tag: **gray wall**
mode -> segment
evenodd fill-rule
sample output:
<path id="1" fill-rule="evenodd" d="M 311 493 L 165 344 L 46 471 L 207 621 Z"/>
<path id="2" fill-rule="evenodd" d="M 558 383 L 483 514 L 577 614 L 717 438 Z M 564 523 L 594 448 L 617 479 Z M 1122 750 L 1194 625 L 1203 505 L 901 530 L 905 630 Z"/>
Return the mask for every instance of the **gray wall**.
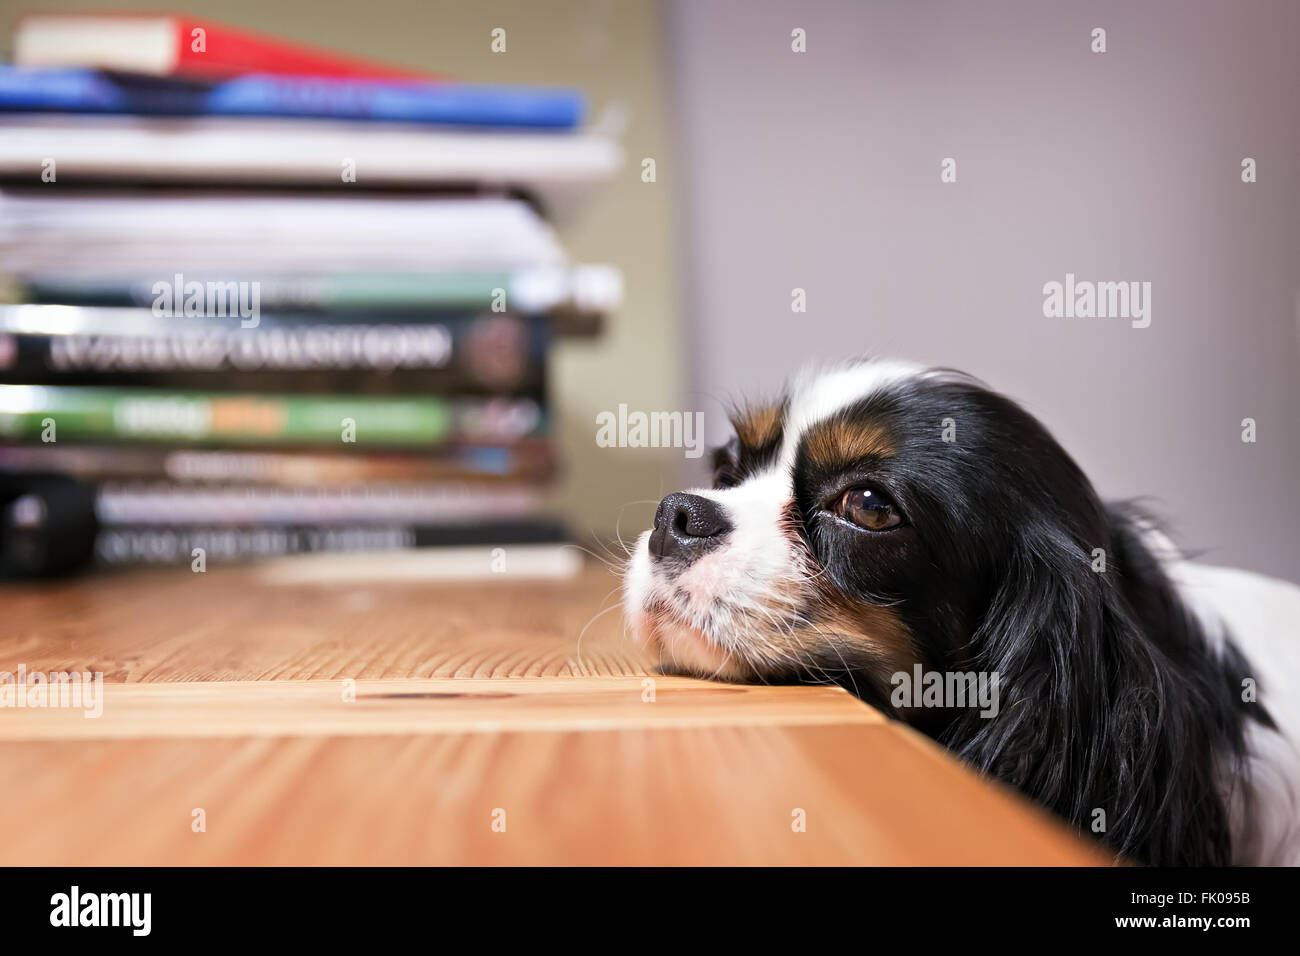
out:
<path id="1" fill-rule="evenodd" d="M 891 3 L 677 0 L 668 9 L 680 138 L 690 406 L 705 410 L 715 435 L 724 422 L 717 399 L 728 394 L 765 392 L 803 361 L 843 357 L 867 350 L 966 369 L 1023 402 L 1045 421 L 1108 497 L 1145 496 L 1172 521 L 1176 539 L 1212 560 L 1300 579 L 1300 390 L 1296 264 L 1300 254 L 1300 5 L 1290 1 Z M 1070 271 L 1082 279 L 1151 281 L 1152 325 L 1136 330 L 1122 319 L 1044 319 L 1042 286 Z M 1240 163 L 1247 155 L 1258 160 L 1258 183 L 1242 184 Z M 1258 422 L 1258 443 L 1242 443 L 1240 421 L 1248 415 Z M 793 287 L 807 289 L 808 314 L 790 312 Z M 942 158 L 957 159 L 957 183 L 940 183 Z M 1106 28 L 1108 52 L 1090 52 L 1093 27 Z M 794 27 L 807 30 L 807 53 L 790 52 Z"/>

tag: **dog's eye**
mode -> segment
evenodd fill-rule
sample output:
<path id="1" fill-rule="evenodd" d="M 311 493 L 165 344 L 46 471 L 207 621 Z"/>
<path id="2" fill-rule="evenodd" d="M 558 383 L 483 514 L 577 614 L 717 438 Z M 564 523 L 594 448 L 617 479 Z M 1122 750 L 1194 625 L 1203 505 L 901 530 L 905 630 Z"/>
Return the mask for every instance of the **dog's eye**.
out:
<path id="1" fill-rule="evenodd" d="M 897 509 L 883 494 L 868 488 L 855 488 L 845 492 L 839 502 L 836 512 L 846 519 L 867 530 L 880 531 L 895 527 L 901 523 L 902 518 Z"/>
<path id="2" fill-rule="evenodd" d="M 739 478 L 732 467 L 725 465 L 716 470 L 713 477 L 713 487 L 716 489 L 721 489 L 734 487 L 740 483 Z"/>

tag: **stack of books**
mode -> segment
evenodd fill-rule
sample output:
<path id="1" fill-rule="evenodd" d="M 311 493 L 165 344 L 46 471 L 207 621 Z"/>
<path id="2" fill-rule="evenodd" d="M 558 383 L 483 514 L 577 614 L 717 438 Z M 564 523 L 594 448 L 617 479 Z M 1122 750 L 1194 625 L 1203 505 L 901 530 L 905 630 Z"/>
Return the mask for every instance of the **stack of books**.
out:
<path id="1" fill-rule="evenodd" d="M 575 565 L 560 523 L 546 513 L 543 492 L 558 466 L 547 386 L 548 354 L 557 335 L 594 335 L 623 294 L 616 268 L 570 263 L 553 227 L 622 165 L 617 142 L 582 130 L 583 98 L 568 90 L 471 86 L 364 63 L 173 15 L 32 15 L 18 22 L 15 65 L 0 65 L 0 461 L 0 574 L 58 573 L 85 565 L 157 564 L 199 569 L 209 563 L 311 552 L 450 547 L 478 549 L 457 564 L 466 575 L 510 570 L 508 546 L 532 546 L 528 567 L 563 573 Z"/>

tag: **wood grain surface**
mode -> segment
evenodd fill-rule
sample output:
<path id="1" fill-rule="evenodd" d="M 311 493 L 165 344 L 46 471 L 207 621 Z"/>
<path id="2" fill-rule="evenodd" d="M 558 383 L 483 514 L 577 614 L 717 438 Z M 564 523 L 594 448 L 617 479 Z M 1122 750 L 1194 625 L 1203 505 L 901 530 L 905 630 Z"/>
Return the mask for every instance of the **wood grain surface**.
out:
<path id="1" fill-rule="evenodd" d="M 280 584 L 272 568 L 212 569 L 202 575 L 170 570 L 105 575 L 77 580 L 0 586 L 0 611 L 6 624 L 0 642 L 0 670 L 12 670 L 21 661 L 34 670 L 99 670 L 107 681 L 281 680 L 440 677 L 472 678 L 643 675 L 653 665 L 624 634 L 619 602 L 619 578 L 594 565 L 573 581 L 488 581 L 448 584 Z"/>
<path id="2" fill-rule="evenodd" d="M 98 716 L 87 715 L 85 708 L 14 708 L 0 720 L 0 740 L 56 740 L 169 737 L 414 734 L 521 731 L 569 731 L 739 725 L 778 723 L 785 725 L 879 723 L 886 719 L 837 687 L 783 687 L 729 685 L 677 677 L 650 676 L 639 678 L 560 678 L 233 682 L 105 684 Z"/>
<path id="3" fill-rule="evenodd" d="M 661 676 L 625 635 L 615 606 L 617 579 L 594 567 L 574 582 L 494 582 L 469 585 L 277 583 L 256 568 L 200 574 L 149 572 L 0 588 L 0 671 L 103 671 L 105 681 L 99 718 L 71 708 L 0 708 L 0 773 L 9 784 L 0 797 L 0 865 L 383 864 L 1099 864 L 1107 859 L 1019 797 L 965 769 L 939 748 L 837 688 L 740 686 Z"/>

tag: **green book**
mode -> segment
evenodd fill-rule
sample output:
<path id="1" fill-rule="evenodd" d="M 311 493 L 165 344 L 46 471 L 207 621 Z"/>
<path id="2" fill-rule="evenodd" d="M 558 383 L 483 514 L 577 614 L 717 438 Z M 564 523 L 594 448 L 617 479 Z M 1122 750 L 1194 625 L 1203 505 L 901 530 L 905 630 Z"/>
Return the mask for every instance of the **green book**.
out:
<path id="1" fill-rule="evenodd" d="M 623 300 L 622 275 L 615 267 L 604 265 L 582 265 L 570 267 L 536 267 L 507 271 L 391 273 L 335 273 L 253 278 L 261 309 L 290 309 L 371 310 L 378 309 L 488 309 L 529 314 L 547 313 L 565 308 L 583 312 L 604 313 L 617 308 Z M 23 301 L 69 304 L 131 304 L 153 307 L 158 301 L 157 278 L 82 279 L 60 275 L 26 276 L 17 292 Z M 175 303 L 181 302 L 186 279 L 227 282 L 250 276 L 175 276 Z"/>
<path id="2" fill-rule="evenodd" d="M 434 397 L 408 398 L 181 392 L 136 389 L 0 385 L 0 436 L 45 441 L 83 440 L 248 445 L 338 444 L 342 446 L 424 446 L 438 444 L 455 437 L 458 403 Z"/>

